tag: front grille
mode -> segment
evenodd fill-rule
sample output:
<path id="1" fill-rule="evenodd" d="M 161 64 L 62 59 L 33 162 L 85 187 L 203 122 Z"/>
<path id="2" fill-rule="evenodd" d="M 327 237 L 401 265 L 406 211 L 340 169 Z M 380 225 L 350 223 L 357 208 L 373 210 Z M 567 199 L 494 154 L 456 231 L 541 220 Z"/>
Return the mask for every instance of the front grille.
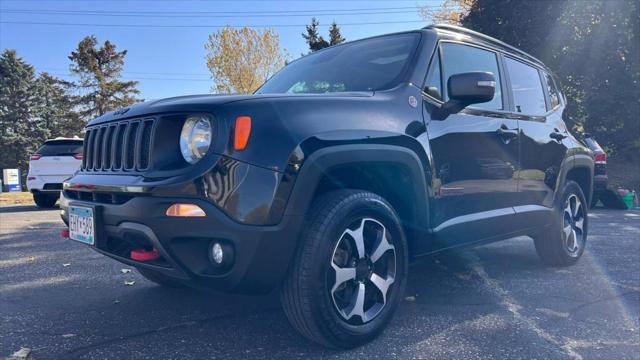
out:
<path id="1" fill-rule="evenodd" d="M 86 130 L 83 154 L 82 171 L 90 172 L 144 171 L 150 167 L 152 153 L 151 148 L 154 126 L 154 119 L 136 119 L 126 121 L 90 127 Z"/>

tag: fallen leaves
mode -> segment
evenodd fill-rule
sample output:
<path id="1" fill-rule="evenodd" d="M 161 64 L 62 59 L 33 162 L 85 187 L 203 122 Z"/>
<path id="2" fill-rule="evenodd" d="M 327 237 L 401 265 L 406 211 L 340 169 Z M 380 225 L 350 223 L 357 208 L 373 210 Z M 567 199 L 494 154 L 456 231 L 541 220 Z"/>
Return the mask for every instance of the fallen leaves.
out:
<path id="1" fill-rule="evenodd" d="M 29 348 L 22 347 L 21 349 L 13 353 L 8 359 L 8 360 L 12 360 L 27 359 L 29 356 L 31 352 L 31 349 Z"/>

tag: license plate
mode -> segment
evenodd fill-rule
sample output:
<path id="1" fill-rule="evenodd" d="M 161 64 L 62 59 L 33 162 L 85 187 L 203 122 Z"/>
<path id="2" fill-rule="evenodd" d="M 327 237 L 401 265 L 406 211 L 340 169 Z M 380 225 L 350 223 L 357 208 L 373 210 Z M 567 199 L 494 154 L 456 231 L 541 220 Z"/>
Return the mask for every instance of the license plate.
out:
<path id="1" fill-rule="evenodd" d="M 69 238 L 73 240 L 79 241 L 90 245 L 94 245 L 95 239 L 94 216 L 92 208 L 71 206 L 69 208 Z"/>

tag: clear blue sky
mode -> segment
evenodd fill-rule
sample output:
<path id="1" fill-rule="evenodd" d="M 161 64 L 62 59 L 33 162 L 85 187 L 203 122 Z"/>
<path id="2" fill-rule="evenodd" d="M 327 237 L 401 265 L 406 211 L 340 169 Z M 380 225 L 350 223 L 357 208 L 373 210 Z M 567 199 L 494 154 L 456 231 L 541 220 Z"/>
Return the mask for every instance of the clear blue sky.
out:
<path id="1" fill-rule="evenodd" d="M 308 50 L 301 35 L 312 16 L 316 15 L 321 24 L 321 33 L 327 38 L 328 26 L 334 19 L 340 26 L 343 35 L 348 41 L 375 35 L 418 28 L 427 24 L 419 15 L 417 5 L 439 6 L 441 0 L 395 0 L 385 1 L 365 0 L 281 1 L 238 0 L 232 1 L 180 0 L 85 0 L 0 0 L 0 49 L 12 48 L 39 72 L 46 71 L 61 78 L 70 79 L 68 55 L 83 37 L 93 34 L 102 42 L 109 39 L 120 49 L 127 49 L 123 79 L 139 80 L 141 95 L 145 100 L 185 94 L 209 93 L 212 84 L 206 64 L 204 44 L 209 34 L 226 25 L 237 26 L 272 27 L 279 33 L 281 44 L 290 54 L 290 59 L 295 59 Z M 394 22 L 394 23 L 358 25 L 351 23 L 375 23 Z M 117 24 L 142 26 L 138 27 L 118 27 Z"/>

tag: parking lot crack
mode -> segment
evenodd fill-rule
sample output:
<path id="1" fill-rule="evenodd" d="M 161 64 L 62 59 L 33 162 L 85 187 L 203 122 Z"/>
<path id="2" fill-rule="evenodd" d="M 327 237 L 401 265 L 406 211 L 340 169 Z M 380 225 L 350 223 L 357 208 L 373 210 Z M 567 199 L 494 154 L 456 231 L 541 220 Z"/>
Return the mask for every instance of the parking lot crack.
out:
<path id="1" fill-rule="evenodd" d="M 522 307 L 516 299 L 494 279 L 489 276 L 477 255 L 473 253 L 470 265 L 472 269 L 482 280 L 489 289 L 502 300 L 501 303 L 516 319 L 523 323 L 537 335 L 549 343 L 561 349 L 569 358 L 577 360 L 583 360 L 582 355 L 577 352 L 574 345 L 578 341 L 568 338 L 561 339 L 542 328 L 532 319 L 522 314 L 521 311 Z"/>

